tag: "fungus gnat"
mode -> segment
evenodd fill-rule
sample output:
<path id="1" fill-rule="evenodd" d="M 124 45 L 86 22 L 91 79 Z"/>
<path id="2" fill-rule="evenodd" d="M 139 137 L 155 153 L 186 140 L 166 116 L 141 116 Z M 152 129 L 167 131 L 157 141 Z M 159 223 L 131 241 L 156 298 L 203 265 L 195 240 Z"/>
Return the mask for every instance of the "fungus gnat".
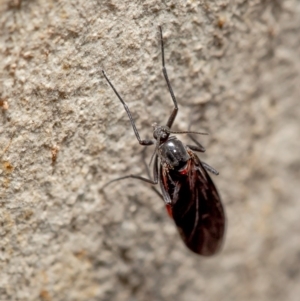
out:
<path id="1" fill-rule="evenodd" d="M 193 142 L 197 145 L 185 145 L 175 136 L 170 136 L 170 134 L 179 134 L 184 133 L 203 134 L 203 133 L 187 131 L 180 132 L 171 130 L 174 121 L 178 111 L 178 104 L 169 80 L 165 64 L 163 38 L 161 26 L 159 27 L 161 40 L 162 66 L 162 71 L 172 99 L 174 106 L 173 110 L 165 126 L 153 124 L 153 136 L 155 140 L 143 140 L 141 139 L 130 111 L 128 107 L 111 82 L 104 71 L 102 70 L 104 77 L 115 93 L 124 107 L 130 120 L 135 135 L 140 145 L 147 146 L 155 144 L 155 149 L 150 162 L 154 157 L 153 172 L 153 179 L 143 177 L 135 175 L 128 175 L 113 180 L 106 184 L 105 187 L 113 182 L 128 178 L 138 179 L 153 185 L 159 184 L 161 189 L 161 195 L 164 201 L 168 214 L 174 221 L 178 229 L 180 236 L 188 248 L 195 253 L 204 256 L 210 256 L 218 252 L 222 244 L 225 230 L 225 216 L 222 204 L 217 190 L 213 182 L 208 174 L 208 172 L 218 175 L 217 171 L 199 159 L 195 152 L 204 152 L 205 150 L 201 144 L 192 138 Z"/>

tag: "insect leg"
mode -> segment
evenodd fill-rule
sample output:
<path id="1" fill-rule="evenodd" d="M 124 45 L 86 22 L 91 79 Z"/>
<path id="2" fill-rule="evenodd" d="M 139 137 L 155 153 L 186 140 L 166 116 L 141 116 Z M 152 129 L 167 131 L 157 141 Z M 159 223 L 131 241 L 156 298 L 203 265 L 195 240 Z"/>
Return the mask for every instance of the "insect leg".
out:
<path id="1" fill-rule="evenodd" d="M 142 158 L 144 165 L 145 166 L 148 177 L 151 178 L 151 176 L 149 166 L 146 162 L 146 148 L 144 148 L 142 152 Z"/>
<path id="2" fill-rule="evenodd" d="M 157 190 L 155 186 L 151 186 L 151 189 L 163 200 L 164 200 L 163 196 L 158 190 L 158 188 Z"/>
<path id="3" fill-rule="evenodd" d="M 165 188 L 162 177 L 162 173 L 166 173 L 168 171 L 161 166 L 161 170 L 159 174 L 158 180 L 160 185 L 163 199 L 166 205 L 167 204 L 172 204 L 172 201 L 169 194 L 168 193 Z"/>
<path id="4" fill-rule="evenodd" d="M 189 145 L 185 145 L 188 147 L 192 150 L 198 152 L 205 152 L 205 148 L 201 146 Z"/>
<path id="5" fill-rule="evenodd" d="M 216 175 L 219 175 L 219 172 L 215 169 L 206 163 L 202 161 L 201 162 L 202 166 L 208 171 Z"/>
<path id="6" fill-rule="evenodd" d="M 195 146 L 191 145 L 187 145 L 190 149 L 198 152 L 205 152 L 205 148 L 191 135 L 188 135 L 192 141 L 197 145 Z"/>
<path id="7" fill-rule="evenodd" d="M 139 142 L 140 145 L 142 145 L 146 146 L 154 144 L 154 141 L 152 140 L 147 140 L 149 139 L 142 140 L 140 137 L 137 129 L 133 118 L 129 109 L 127 105 L 117 91 L 111 82 L 108 78 L 104 70 L 102 70 L 102 72 L 104 76 L 108 83 L 111 87 L 123 105 L 126 111 L 131 123 L 133 129 L 136 137 Z"/>
<path id="8" fill-rule="evenodd" d="M 149 167 L 149 166 L 146 162 L 145 158 L 146 148 L 144 148 L 142 154 L 144 166 L 145 166 L 148 177 L 151 178 Z M 155 186 L 151 186 L 151 188 L 163 201 L 163 196 L 158 190 Z"/>
<path id="9" fill-rule="evenodd" d="M 156 185 L 158 182 L 158 156 L 156 155 L 154 160 L 153 171 L 153 181 L 150 177 L 150 179 L 143 177 L 135 175 L 130 174 L 130 175 L 125 176 L 114 179 L 105 184 L 100 190 L 102 190 L 112 183 L 117 181 L 129 178 L 132 178 L 140 180 L 144 182 L 151 183 L 149 184 Z"/>
<path id="10" fill-rule="evenodd" d="M 162 69 L 167 85 L 172 99 L 174 104 L 174 107 L 172 112 L 170 116 L 166 125 L 168 127 L 171 129 L 173 123 L 176 117 L 178 110 L 178 106 L 177 101 L 170 83 L 165 65 L 164 50 L 163 36 L 162 32 L 162 28 L 160 25 L 159 27 L 161 39 L 161 44 L 162 62 Z"/>

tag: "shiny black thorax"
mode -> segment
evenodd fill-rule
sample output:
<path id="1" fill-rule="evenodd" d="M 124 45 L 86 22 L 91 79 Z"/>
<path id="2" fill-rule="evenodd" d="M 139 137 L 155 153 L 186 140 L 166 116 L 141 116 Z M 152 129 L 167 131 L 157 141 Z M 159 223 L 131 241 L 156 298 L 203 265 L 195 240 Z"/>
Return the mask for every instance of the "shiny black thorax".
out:
<path id="1" fill-rule="evenodd" d="M 158 155 L 162 164 L 167 165 L 169 169 L 179 170 L 183 168 L 187 163 L 187 162 L 190 158 L 185 146 L 184 147 L 183 143 L 174 136 L 171 136 L 164 142 L 159 146 L 158 151 Z"/>

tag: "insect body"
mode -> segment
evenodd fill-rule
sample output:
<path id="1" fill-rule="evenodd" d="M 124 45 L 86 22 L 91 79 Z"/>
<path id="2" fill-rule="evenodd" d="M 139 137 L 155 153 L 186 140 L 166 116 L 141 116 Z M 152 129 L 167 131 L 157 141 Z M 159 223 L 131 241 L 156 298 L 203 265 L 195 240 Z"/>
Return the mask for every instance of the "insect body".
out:
<path id="1" fill-rule="evenodd" d="M 203 133 L 187 131 L 183 132 L 176 132 L 171 130 L 172 125 L 176 117 L 178 110 L 177 101 L 171 87 L 165 66 L 164 55 L 164 47 L 161 27 L 159 27 L 161 36 L 162 64 L 162 68 L 165 79 L 174 104 L 173 110 L 167 122 L 166 126 L 153 125 L 153 136 L 155 140 L 141 140 L 130 111 L 128 107 L 103 71 L 103 75 L 123 105 L 127 113 L 134 131 L 137 139 L 141 145 L 146 146 L 157 144 L 151 160 L 154 158 L 153 171 L 153 180 L 135 175 L 128 175 L 111 181 L 107 184 L 126 178 L 135 178 L 154 185 L 160 183 L 161 194 L 166 206 L 168 213 L 174 220 L 183 241 L 190 250 L 200 255 L 209 256 L 218 252 L 222 244 L 225 230 L 225 216 L 222 204 L 216 188 L 207 172 L 208 171 L 218 175 L 217 171 L 199 159 L 195 152 L 205 152 L 204 147 L 193 138 L 191 137 L 196 145 L 185 145 L 174 136 L 169 135 L 173 133 L 186 133 L 203 134 Z"/>

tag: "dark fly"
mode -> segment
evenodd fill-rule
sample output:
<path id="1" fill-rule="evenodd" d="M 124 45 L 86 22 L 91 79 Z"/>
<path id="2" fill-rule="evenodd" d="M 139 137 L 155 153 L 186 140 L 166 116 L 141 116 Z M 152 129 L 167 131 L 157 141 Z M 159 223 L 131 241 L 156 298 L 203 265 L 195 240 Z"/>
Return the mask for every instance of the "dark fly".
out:
<path id="1" fill-rule="evenodd" d="M 205 148 L 191 136 L 191 138 L 196 145 L 185 145 L 174 136 L 169 135 L 183 133 L 203 134 L 203 133 L 187 131 L 181 132 L 172 131 L 171 128 L 178 112 L 178 105 L 168 77 L 165 65 L 163 37 L 161 27 L 159 27 L 161 37 L 162 69 L 174 106 L 173 110 L 165 126 L 153 125 L 153 136 L 155 140 L 142 140 L 140 137 L 134 121 L 131 114 L 130 110 L 106 75 L 104 71 L 102 71 L 105 78 L 123 105 L 127 113 L 137 139 L 140 145 L 147 146 L 155 144 L 155 150 L 150 162 L 154 157 L 153 172 L 153 179 L 146 178 L 135 175 L 128 175 L 111 181 L 107 184 L 126 178 L 135 178 L 154 185 L 159 183 L 161 190 L 161 195 L 165 203 L 169 216 L 174 220 L 182 239 L 188 248 L 195 253 L 205 256 L 210 256 L 218 252 L 222 244 L 225 230 L 225 216 L 222 204 L 217 190 L 207 171 L 217 175 L 217 171 L 199 159 L 195 152 L 204 152 Z"/>

